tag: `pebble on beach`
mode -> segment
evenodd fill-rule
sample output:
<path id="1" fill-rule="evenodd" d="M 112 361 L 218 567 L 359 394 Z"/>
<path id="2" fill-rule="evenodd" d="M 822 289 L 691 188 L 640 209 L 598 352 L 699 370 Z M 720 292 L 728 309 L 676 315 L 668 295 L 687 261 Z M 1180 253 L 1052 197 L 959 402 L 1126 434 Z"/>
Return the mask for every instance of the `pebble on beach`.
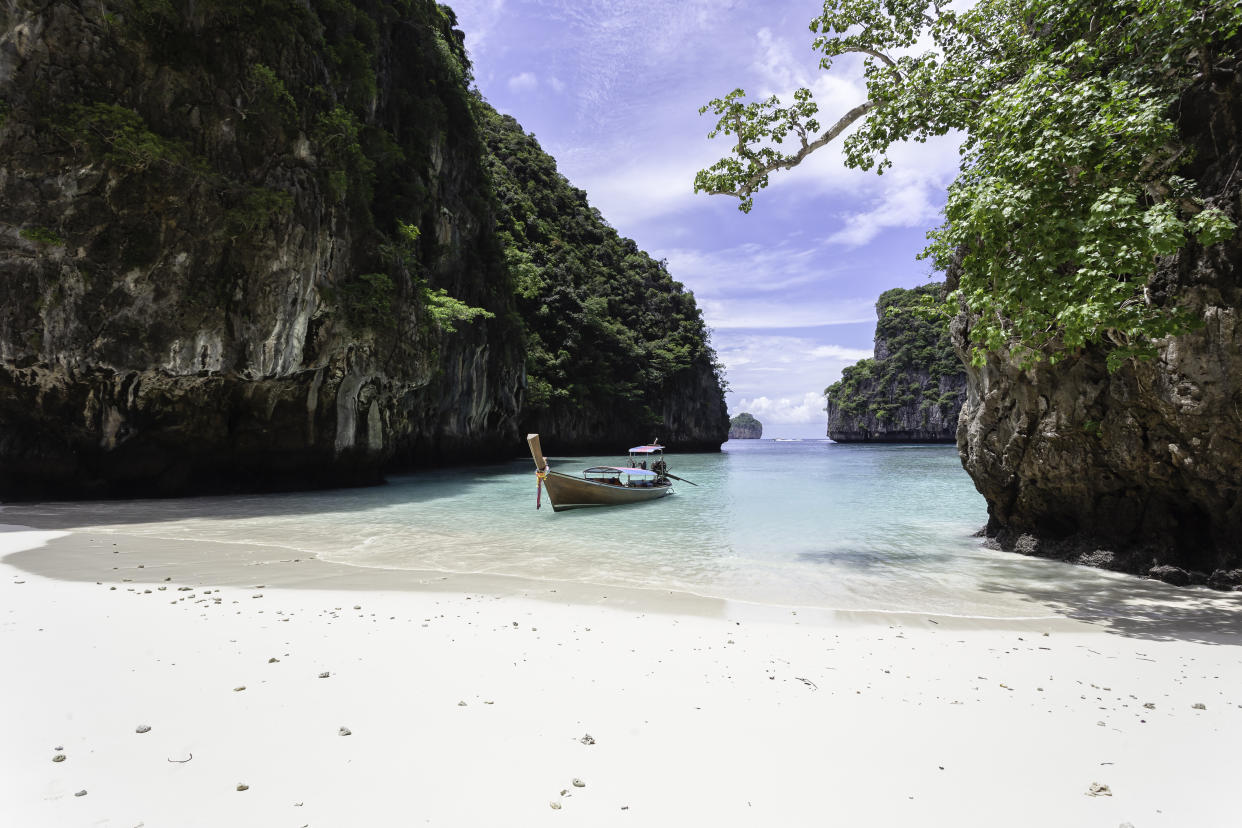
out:
<path id="1" fill-rule="evenodd" d="M 324 679 L 330 677 L 330 672 L 324 671 L 326 672 L 322 672 L 317 676 L 321 679 Z"/>
<path id="2" fill-rule="evenodd" d="M 141 734 L 147 733 L 151 730 L 150 726 L 145 724 L 141 724 L 136 727 L 136 733 Z"/>
<path id="3" fill-rule="evenodd" d="M 52 761 L 57 763 L 65 761 L 66 757 L 64 754 L 56 754 L 52 759 Z"/>
<path id="4" fill-rule="evenodd" d="M 87 790 L 84 789 L 79 791 L 74 794 L 75 797 L 81 797 L 87 795 Z"/>
<path id="5" fill-rule="evenodd" d="M 236 791 L 245 791 L 249 789 L 248 785 L 243 783 L 239 783 L 236 787 Z"/>
<path id="6" fill-rule="evenodd" d="M 352 731 L 348 728 L 343 726 L 339 728 L 339 736 L 348 736 L 352 735 Z"/>
<path id="7" fill-rule="evenodd" d="M 586 786 L 585 782 L 575 777 L 572 781 L 574 787 L 582 788 Z"/>

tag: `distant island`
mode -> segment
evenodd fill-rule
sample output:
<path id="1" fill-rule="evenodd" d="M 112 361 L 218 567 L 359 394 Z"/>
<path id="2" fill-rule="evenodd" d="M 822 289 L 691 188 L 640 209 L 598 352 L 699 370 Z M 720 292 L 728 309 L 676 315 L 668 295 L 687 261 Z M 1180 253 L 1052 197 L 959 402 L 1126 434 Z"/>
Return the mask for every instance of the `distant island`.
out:
<path id="1" fill-rule="evenodd" d="M 748 413 L 744 412 L 730 419 L 729 439 L 758 439 L 762 437 L 763 424 Z"/>
<path id="2" fill-rule="evenodd" d="M 827 435 L 836 442 L 954 442 L 966 384 L 965 370 L 952 345 L 947 326 L 935 322 L 919 311 L 929 301 L 939 300 L 944 294 L 944 283 L 932 283 L 912 289 L 890 289 L 878 299 L 874 356 L 844 369 L 841 380 L 826 389 Z"/>

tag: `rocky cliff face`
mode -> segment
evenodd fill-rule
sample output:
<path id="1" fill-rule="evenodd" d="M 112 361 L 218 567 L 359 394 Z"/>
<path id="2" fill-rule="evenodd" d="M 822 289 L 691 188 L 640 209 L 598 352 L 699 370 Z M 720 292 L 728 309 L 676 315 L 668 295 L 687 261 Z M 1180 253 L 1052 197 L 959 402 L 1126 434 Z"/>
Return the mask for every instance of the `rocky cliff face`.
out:
<path id="1" fill-rule="evenodd" d="M 526 323 L 528 388 L 522 421 L 524 431 L 542 433 L 545 449 L 554 453 L 608 453 L 657 439 L 675 451 L 718 451 L 730 428 L 721 379 L 700 311 L 692 294 L 631 240 L 620 236 L 588 202 L 587 194 L 573 187 L 557 170 L 556 163 L 516 121 L 479 102 L 479 118 L 490 153 L 489 163 L 498 203 L 497 225 L 515 278 L 518 309 Z"/>
<path id="2" fill-rule="evenodd" d="M 844 370 L 842 380 L 826 389 L 828 423 L 827 436 L 838 442 L 955 442 L 966 378 L 946 330 L 921 314 L 924 299 L 938 298 L 943 292 L 943 284 L 931 284 L 910 290 L 894 289 L 883 293 L 878 301 L 874 356 Z"/>
<path id="3" fill-rule="evenodd" d="M 761 422 L 748 413 L 743 412 L 730 420 L 729 439 L 761 439 L 763 428 Z"/>
<path id="4" fill-rule="evenodd" d="M 1004 547 L 1183 582 L 1205 579 L 1222 588 L 1242 582 L 1242 427 L 1242 243 L 1235 239 L 1207 250 L 1193 244 L 1161 264 L 1149 287 L 1155 301 L 1178 300 L 1203 320 L 1200 329 L 1166 341 L 1155 359 L 1128 364 L 1110 375 L 1101 349 L 1089 349 L 1056 365 L 1021 371 L 1001 355 L 991 356 L 981 368 L 970 367 L 968 391 L 957 432 L 963 463 L 989 504 L 988 534 Z M 1242 76 L 1226 72 L 1190 91 L 1179 107 L 1183 134 L 1196 151 L 1184 174 L 1197 180 L 1211 203 L 1227 211 L 1235 221 L 1242 217 L 1242 143 Z M 963 315 L 954 322 L 954 340 L 963 355 L 971 345 L 971 320 Z"/>
<path id="5" fill-rule="evenodd" d="M 621 395 L 601 397 L 579 382 L 551 388 L 527 371 L 529 343 L 540 331 L 537 309 L 557 299 L 560 285 L 514 285 L 535 249 L 496 223 L 509 214 L 481 125 L 496 114 L 469 92 L 469 66 L 452 11 L 429 0 L 236 0 L 9 1 L 0 9 L 0 497 L 160 494 L 377 482 L 386 468 L 510 455 L 521 450 L 521 425 L 559 433 L 558 450 L 623 445 L 657 436 L 678 449 L 718 449 L 726 426 L 719 377 L 692 297 L 661 270 L 639 289 L 588 303 L 592 323 L 633 315 L 652 328 L 622 358 Z M 613 377 L 587 344 L 559 341 L 553 359 L 566 376 Z M 592 240 L 612 232 L 595 211 L 584 234 L 557 233 L 562 254 L 598 260 Z M 527 188 L 525 194 L 547 204 L 544 218 L 582 229 L 579 201 Z M 600 284 L 624 283 L 625 263 L 614 255 L 594 278 Z"/>
<path id="6" fill-rule="evenodd" d="M 465 56 L 450 13 L 425 0 L 340 2 L 41 2 L 13 0 L 0 9 L 0 495 L 170 493 L 221 487 L 300 486 L 374 481 L 387 463 L 431 462 L 446 455 L 496 452 L 518 444 L 517 421 L 522 382 L 521 335 L 499 246 L 490 230 L 489 193 L 465 89 Z M 437 290 L 494 315 L 450 330 L 429 312 L 431 291 Z"/>

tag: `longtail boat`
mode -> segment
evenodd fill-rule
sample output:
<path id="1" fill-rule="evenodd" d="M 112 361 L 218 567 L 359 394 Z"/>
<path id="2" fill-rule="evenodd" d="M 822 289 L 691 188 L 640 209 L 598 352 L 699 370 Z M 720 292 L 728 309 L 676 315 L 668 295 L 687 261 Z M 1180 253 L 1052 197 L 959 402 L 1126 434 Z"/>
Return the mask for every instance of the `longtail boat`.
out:
<path id="1" fill-rule="evenodd" d="M 560 511 L 591 506 L 623 505 L 658 499 L 675 493 L 663 458 L 663 447 L 658 444 L 640 446 L 629 449 L 630 466 L 598 466 L 586 469 L 581 478 L 551 470 L 542 453 L 538 434 L 528 434 L 527 439 L 537 470 L 537 509 L 541 504 L 542 492 L 545 486 L 554 511 Z"/>

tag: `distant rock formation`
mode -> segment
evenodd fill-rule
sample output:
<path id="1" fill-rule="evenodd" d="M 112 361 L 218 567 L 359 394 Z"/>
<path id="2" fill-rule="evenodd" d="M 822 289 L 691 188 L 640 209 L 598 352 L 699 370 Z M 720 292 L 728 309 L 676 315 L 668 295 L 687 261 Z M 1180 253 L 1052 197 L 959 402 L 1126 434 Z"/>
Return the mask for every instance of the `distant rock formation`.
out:
<path id="1" fill-rule="evenodd" d="M 880 296 L 876 306 L 878 320 L 876 329 L 874 357 L 844 369 L 842 379 L 825 390 L 827 401 L 827 435 L 837 442 L 917 442 L 954 443 L 967 378 L 946 329 L 921 315 L 917 310 L 926 300 L 940 297 L 945 287 L 940 282 L 909 289 L 891 289 Z"/>
<path id="2" fill-rule="evenodd" d="M 729 439 L 761 439 L 763 428 L 762 423 L 748 413 L 744 412 L 730 419 Z"/>

